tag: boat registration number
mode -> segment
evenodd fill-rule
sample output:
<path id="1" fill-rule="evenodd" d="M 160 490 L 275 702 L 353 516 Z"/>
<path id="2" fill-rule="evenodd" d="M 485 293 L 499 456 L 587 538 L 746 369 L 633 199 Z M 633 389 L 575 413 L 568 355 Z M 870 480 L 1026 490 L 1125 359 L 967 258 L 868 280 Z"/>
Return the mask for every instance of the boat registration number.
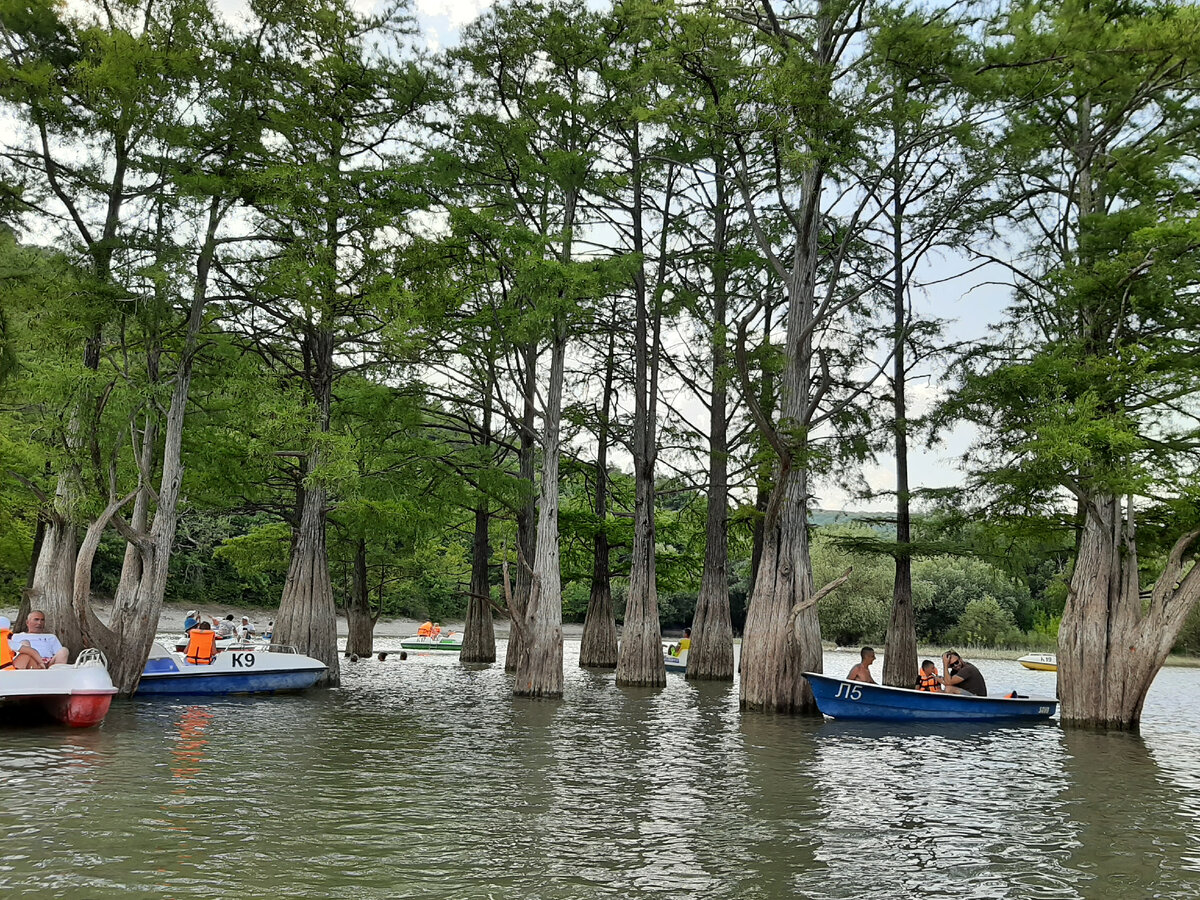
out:
<path id="1" fill-rule="evenodd" d="M 255 654 L 252 652 L 247 652 L 241 653 L 235 652 L 231 654 L 231 667 L 236 668 L 252 668 L 255 664 Z"/>
<path id="2" fill-rule="evenodd" d="M 835 698 L 842 698 L 856 701 L 860 699 L 862 694 L 861 690 L 857 685 L 853 685 L 846 683 L 841 683 Z"/>

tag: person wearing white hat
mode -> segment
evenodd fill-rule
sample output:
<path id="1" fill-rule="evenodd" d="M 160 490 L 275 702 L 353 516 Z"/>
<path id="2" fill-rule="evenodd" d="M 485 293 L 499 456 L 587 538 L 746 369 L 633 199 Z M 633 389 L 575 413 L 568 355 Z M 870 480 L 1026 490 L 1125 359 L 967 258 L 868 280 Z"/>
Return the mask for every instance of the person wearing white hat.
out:
<path id="1" fill-rule="evenodd" d="M 183 629 L 185 635 L 200 622 L 200 618 L 196 610 L 189 610 L 186 614 Z"/>

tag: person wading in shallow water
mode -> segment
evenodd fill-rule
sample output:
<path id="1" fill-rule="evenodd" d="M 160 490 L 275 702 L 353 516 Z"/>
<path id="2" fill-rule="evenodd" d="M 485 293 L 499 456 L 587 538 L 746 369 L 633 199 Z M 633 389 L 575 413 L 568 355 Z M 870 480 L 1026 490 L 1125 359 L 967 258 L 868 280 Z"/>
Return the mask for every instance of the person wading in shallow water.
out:
<path id="1" fill-rule="evenodd" d="M 870 647 L 863 647 L 860 652 L 860 662 L 853 667 L 847 677 L 850 680 L 874 684 L 874 680 L 870 671 L 871 664 L 875 661 L 876 657 L 875 651 Z"/>

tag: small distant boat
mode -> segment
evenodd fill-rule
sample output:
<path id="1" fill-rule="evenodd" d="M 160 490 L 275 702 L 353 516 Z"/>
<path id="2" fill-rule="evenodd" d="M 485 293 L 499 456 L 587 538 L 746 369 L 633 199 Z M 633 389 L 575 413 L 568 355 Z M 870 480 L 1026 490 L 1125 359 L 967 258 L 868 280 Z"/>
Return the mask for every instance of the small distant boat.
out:
<path id="1" fill-rule="evenodd" d="M 154 643 L 136 693 L 140 695 L 214 695 L 272 693 L 298 691 L 312 687 L 324 674 L 327 668 L 321 661 L 298 653 L 291 647 L 272 645 L 267 649 L 241 650 L 232 649 L 218 654 L 208 664 L 192 664 L 180 654 L 169 651 L 162 644 Z"/>
<path id="2" fill-rule="evenodd" d="M 47 717 L 70 727 L 92 727 L 100 724 L 106 716 L 116 689 L 109 675 L 104 657 L 97 649 L 84 649 L 74 665 L 55 665 L 42 670 L 9 668 L 0 672 L 0 703 L 4 708 L 3 719 L 9 720 L 12 712 L 33 713 L 35 717 Z"/>
<path id="3" fill-rule="evenodd" d="M 463 636 L 458 632 L 446 632 L 435 637 L 422 635 L 415 635 L 401 640 L 401 647 L 406 650 L 415 650 L 461 652 Z"/>
<path id="4" fill-rule="evenodd" d="M 806 671 L 819 711 L 830 718 L 902 722 L 968 722 L 1033 721 L 1047 719 L 1057 710 L 1057 700 L 1052 698 L 1014 697 L 992 695 L 982 696 L 963 694 L 934 693 L 847 680 Z"/>
<path id="5" fill-rule="evenodd" d="M 664 645 L 664 665 L 667 672 L 686 673 L 688 650 L 681 650 L 678 656 L 670 654 L 668 645 Z"/>
<path id="6" fill-rule="evenodd" d="M 1040 653 L 1034 653 L 1022 657 L 1017 660 L 1021 665 L 1028 669 L 1042 671 L 1057 671 L 1057 659 L 1055 654 Z"/>

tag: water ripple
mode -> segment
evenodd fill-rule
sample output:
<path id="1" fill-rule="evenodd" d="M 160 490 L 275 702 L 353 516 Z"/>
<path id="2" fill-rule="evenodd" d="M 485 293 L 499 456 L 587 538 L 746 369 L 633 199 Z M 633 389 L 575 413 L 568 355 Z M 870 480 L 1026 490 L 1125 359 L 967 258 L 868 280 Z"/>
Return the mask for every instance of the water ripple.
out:
<path id="1" fill-rule="evenodd" d="M 567 643 L 564 700 L 551 702 L 514 698 L 502 666 L 464 666 L 448 655 L 347 663 L 339 690 L 260 700 L 228 698 L 206 703 L 164 700 L 117 703 L 102 729 L 74 733 L 51 728 L 0 732 L 0 773 L 7 790 L 0 883 L 10 895 L 33 892 L 65 897 L 261 895 L 372 898 L 755 898 L 812 897 L 1081 898 L 1200 895 L 1200 672 L 1164 671 L 1147 702 L 1143 736 L 1064 732 L 1055 725 L 990 729 L 919 726 L 893 728 L 739 713 L 736 685 L 692 684 L 672 675 L 663 690 L 618 688 L 612 672 L 585 672 L 574 666 L 579 644 Z M 992 687 L 1053 694 L 1053 678 L 999 660 L 980 663 Z M 828 653 L 826 671 L 850 668 L 852 656 Z"/>

